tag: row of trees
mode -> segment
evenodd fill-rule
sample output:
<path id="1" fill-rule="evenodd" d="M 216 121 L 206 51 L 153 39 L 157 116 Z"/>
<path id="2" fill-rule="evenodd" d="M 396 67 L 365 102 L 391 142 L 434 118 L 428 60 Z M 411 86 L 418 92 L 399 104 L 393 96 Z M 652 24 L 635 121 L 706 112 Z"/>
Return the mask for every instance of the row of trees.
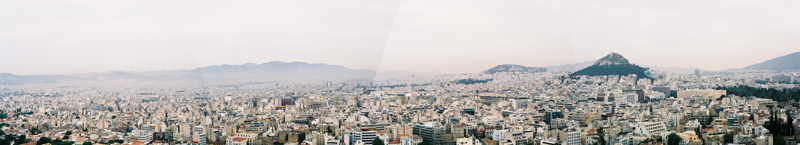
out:
<path id="1" fill-rule="evenodd" d="M 9 135 L 5 135 L 5 139 L 1 140 L 0 141 L 0 145 L 11 145 L 12 143 L 17 144 L 26 143 L 27 141 L 26 136 L 24 135 L 17 136 L 8 134 Z"/>
<path id="2" fill-rule="evenodd" d="M 719 90 L 726 90 L 726 94 L 731 94 L 739 96 L 755 96 L 761 98 L 767 98 L 776 101 L 780 102 L 790 100 L 800 100 L 800 89 L 790 89 L 780 90 L 772 88 L 766 89 L 768 88 L 758 88 L 742 85 L 734 87 L 718 87 L 714 89 Z"/>

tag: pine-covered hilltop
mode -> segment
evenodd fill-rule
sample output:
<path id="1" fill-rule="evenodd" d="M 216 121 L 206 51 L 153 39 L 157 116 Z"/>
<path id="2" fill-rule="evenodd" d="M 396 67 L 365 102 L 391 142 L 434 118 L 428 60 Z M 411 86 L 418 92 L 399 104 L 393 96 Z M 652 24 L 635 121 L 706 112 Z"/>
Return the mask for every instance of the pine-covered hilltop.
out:
<path id="1" fill-rule="evenodd" d="M 649 68 L 644 68 L 634 64 L 632 64 L 620 54 L 613 52 L 602 58 L 590 66 L 581 70 L 574 72 L 571 76 L 578 76 L 583 75 L 592 76 L 615 75 L 623 76 L 631 74 L 635 74 L 639 78 L 643 78 L 647 77 L 645 73 Z"/>

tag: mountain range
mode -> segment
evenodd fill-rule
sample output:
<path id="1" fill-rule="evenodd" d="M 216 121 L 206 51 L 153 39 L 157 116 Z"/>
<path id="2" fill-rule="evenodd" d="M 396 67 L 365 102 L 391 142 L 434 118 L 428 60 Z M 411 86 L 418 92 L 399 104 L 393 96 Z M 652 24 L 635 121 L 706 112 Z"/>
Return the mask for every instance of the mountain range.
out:
<path id="1" fill-rule="evenodd" d="M 205 81 L 236 82 L 260 82 L 283 81 L 327 80 L 351 80 L 374 79 L 377 73 L 372 70 L 361 70 L 351 69 L 338 65 L 318 64 L 310 64 L 303 62 L 281 62 L 276 61 L 260 64 L 249 63 L 241 65 L 217 65 L 187 70 L 154 71 L 144 72 L 116 72 L 94 73 L 70 75 L 41 75 L 23 76 L 6 73 L 0 73 L 0 84 L 13 85 L 32 83 L 52 83 L 65 81 L 82 80 L 125 80 L 148 81 L 200 80 Z M 405 71 L 398 74 L 410 74 Z"/>
<path id="2" fill-rule="evenodd" d="M 510 64 L 502 64 L 504 65 L 499 65 L 484 71 L 484 73 L 493 74 L 500 72 L 526 72 L 531 73 L 542 72 L 546 72 L 547 70 L 547 68 L 535 67 L 528 67 L 520 65 Z"/>
<path id="3" fill-rule="evenodd" d="M 179 70 L 136 72 L 111 72 L 65 75 L 35 75 L 23 76 L 7 73 L 0 73 L 0 85 L 15 85 L 33 83 L 52 83 L 68 81 L 93 80 L 121 80 L 156 81 L 190 80 L 232 82 L 257 82 L 290 81 L 335 80 L 349 80 L 384 79 L 415 75 L 437 75 L 433 73 L 426 73 L 402 71 L 384 71 L 378 72 L 371 70 L 360 70 L 347 68 L 342 66 L 317 63 L 313 64 L 302 62 L 284 62 L 274 61 L 260 64 L 249 63 L 240 65 L 217 65 L 187 70 Z M 589 61 L 572 64 L 541 67 L 528 67 L 520 65 L 510 64 L 499 65 L 482 72 L 490 74 L 501 72 L 529 72 L 533 73 L 551 71 L 575 71 L 574 75 L 632 74 L 643 77 L 644 70 L 652 69 L 684 74 L 694 73 L 695 68 L 668 67 L 668 68 L 644 65 L 640 66 L 632 64 L 626 59 L 617 53 L 612 53 L 596 61 Z M 800 51 L 735 70 L 785 70 L 800 69 Z"/>
<path id="4" fill-rule="evenodd" d="M 791 54 L 790 54 L 772 59 L 768 60 L 767 61 L 755 64 L 743 68 L 741 69 L 748 70 L 760 70 L 758 69 L 764 70 L 762 69 L 771 70 L 787 70 L 800 69 L 800 52 L 796 52 Z"/>

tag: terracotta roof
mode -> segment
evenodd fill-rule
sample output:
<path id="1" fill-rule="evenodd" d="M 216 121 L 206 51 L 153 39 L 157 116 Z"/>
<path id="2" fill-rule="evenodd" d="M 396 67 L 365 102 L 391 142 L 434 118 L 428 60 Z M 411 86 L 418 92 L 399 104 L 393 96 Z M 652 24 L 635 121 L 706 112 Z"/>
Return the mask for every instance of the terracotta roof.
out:
<path id="1" fill-rule="evenodd" d="M 133 145 L 144 145 L 144 143 L 138 140 L 134 140 L 132 144 Z"/>
<path id="2" fill-rule="evenodd" d="M 232 139 L 234 140 L 232 141 L 242 141 L 247 140 L 245 138 L 237 137 L 236 137 Z"/>
<path id="3" fill-rule="evenodd" d="M 487 143 L 488 144 L 492 144 L 493 142 L 493 141 L 487 138 L 483 138 L 483 141 Z"/>

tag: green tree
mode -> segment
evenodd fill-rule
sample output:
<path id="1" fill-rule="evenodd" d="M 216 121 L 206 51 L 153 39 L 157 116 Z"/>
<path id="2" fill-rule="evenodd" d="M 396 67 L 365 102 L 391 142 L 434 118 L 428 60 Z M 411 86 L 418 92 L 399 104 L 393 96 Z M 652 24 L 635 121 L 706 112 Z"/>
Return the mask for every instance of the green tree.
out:
<path id="1" fill-rule="evenodd" d="M 3 119 L 8 118 L 8 114 L 6 113 L 0 113 L 0 119 Z"/>
<path id="2" fill-rule="evenodd" d="M 732 133 L 727 133 L 723 135 L 724 143 L 726 144 L 735 142 L 733 141 L 734 139 L 734 134 Z"/>
<path id="3" fill-rule="evenodd" d="M 70 135 L 73 133 L 70 131 L 66 131 L 65 135 L 69 136 Z"/>
<path id="4" fill-rule="evenodd" d="M 107 143 L 111 144 L 115 143 L 115 142 L 120 144 L 124 143 L 124 140 L 118 139 L 114 140 L 111 140 Z"/>
<path id="5" fill-rule="evenodd" d="M 27 139 L 25 135 L 20 135 L 18 139 L 14 141 L 15 143 L 13 144 L 18 144 L 27 143 Z"/>
<path id="6" fill-rule="evenodd" d="M 422 141 L 422 142 L 417 145 L 431 145 L 431 143 L 427 141 Z"/>
<path id="7" fill-rule="evenodd" d="M 93 145 L 91 142 L 87 141 L 82 144 L 83 145 Z"/>
<path id="8" fill-rule="evenodd" d="M 39 145 L 45 144 L 51 142 L 51 139 L 47 137 L 41 137 L 37 142 L 36 144 Z"/>
<path id="9" fill-rule="evenodd" d="M 66 135 L 61 138 L 63 139 L 69 139 L 69 137 L 70 136 Z"/>
<path id="10" fill-rule="evenodd" d="M 375 145 L 385 145 L 383 141 L 384 140 L 379 139 L 381 138 L 376 137 L 373 141 L 372 144 Z"/>
<path id="11" fill-rule="evenodd" d="M 773 139 L 773 144 L 776 145 L 785 145 L 786 143 L 785 139 L 781 136 L 783 135 L 777 134 Z"/>
<path id="12" fill-rule="evenodd" d="M 595 139 L 598 140 L 599 145 L 607 145 L 607 141 L 605 139 L 605 134 L 603 128 L 599 128 L 597 131 L 597 136 L 599 136 Z"/>
<path id="13" fill-rule="evenodd" d="M 42 132 L 37 128 L 35 127 L 33 128 L 29 131 L 33 134 L 38 134 Z"/>
<path id="14" fill-rule="evenodd" d="M 667 136 L 667 145 L 679 145 L 679 143 L 683 140 L 680 136 L 675 133 L 672 133 Z"/>
<path id="15" fill-rule="evenodd" d="M 118 118 L 116 117 L 118 116 L 114 115 L 110 118 L 113 119 Z"/>
<path id="16" fill-rule="evenodd" d="M 67 141 L 61 141 L 63 142 L 59 142 L 51 143 L 51 145 L 73 145 L 74 143 L 75 142 Z"/>

